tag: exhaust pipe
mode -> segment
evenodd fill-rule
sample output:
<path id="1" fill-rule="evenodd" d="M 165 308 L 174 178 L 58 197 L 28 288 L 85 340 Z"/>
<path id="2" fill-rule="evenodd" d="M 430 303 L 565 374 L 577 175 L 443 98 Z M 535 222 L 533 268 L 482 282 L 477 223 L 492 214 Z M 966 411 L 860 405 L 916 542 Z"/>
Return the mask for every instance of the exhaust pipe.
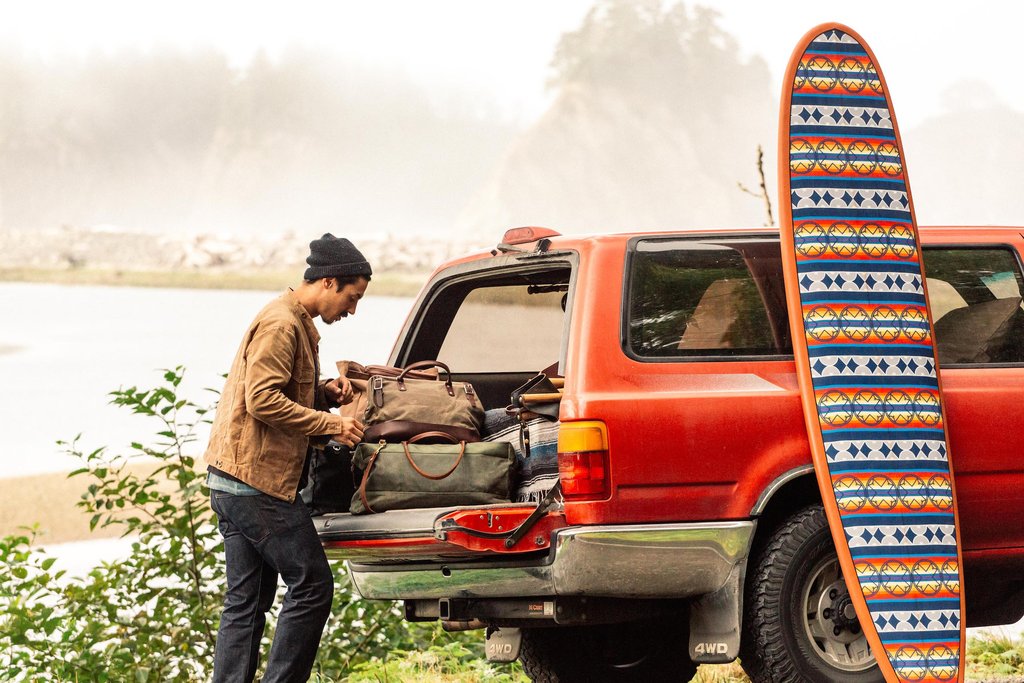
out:
<path id="1" fill-rule="evenodd" d="M 473 619 L 464 621 L 450 620 L 441 620 L 442 629 L 447 632 L 458 632 L 486 628 L 487 624 L 479 619 Z"/>

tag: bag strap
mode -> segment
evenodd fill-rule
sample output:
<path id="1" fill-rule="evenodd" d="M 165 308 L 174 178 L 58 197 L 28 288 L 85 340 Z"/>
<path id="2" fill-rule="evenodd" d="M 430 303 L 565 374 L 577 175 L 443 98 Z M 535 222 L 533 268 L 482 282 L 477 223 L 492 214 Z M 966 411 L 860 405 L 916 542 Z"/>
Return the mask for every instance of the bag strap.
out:
<path id="1" fill-rule="evenodd" d="M 376 450 L 372 454 L 363 473 L 359 487 L 359 492 L 360 498 L 366 510 L 371 513 L 375 512 L 370 505 L 366 493 L 366 488 L 370 474 L 374 466 L 376 459 L 388 442 L 381 440 Z"/>
<path id="2" fill-rule="evenodd" d="M 426 478 L 432 480 L 440 480 L 448 477 L 456 470 L 465 454 L 466 441 L 456 442 L 452 436 L 443 432 L 435 431 L 422 433 L 408 440 L 402 442 L 403 449 L 406 457 L 411 466 L 417 473 Z M 442 474 L 438 475 L 433 475 L 426 472 L 416 464 L 409 449 L 409 445 L 428 437 L 444 437 L 454 440 L 451 442 L 460 444 L 460 450 L 456 461 L 450 469 Z"/>

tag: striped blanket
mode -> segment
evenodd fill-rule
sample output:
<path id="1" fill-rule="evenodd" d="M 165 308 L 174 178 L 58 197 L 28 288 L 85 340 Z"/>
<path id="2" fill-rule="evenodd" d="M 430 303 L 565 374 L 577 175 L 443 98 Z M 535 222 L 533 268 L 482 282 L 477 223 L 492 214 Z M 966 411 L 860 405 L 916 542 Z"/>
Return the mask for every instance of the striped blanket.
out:
<path id="1" fill-rule="evenodd" d="M 529 439 L 529 454 L 524 452 L 524 441 L 521 437 L 520 422 L 517 416 L 508 414 L 504 408 L 486 411 L 482 434 L 485 440 L 512 443 L 516 456 L 518 476 L 513 502 L 532 502 L 539 503 L 558 480 L 557 441 L 559 422 L 553 422 L 543 418 L 537 418 L 527 421 L 525 425 Z"/>

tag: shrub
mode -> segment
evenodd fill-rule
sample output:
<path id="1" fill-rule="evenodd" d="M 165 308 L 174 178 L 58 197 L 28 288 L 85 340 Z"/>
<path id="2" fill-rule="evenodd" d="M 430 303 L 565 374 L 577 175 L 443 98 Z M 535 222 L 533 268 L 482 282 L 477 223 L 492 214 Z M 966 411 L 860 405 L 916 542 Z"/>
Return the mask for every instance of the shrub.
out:
<path id="1" fill-rule="evenodd" d="M 83 478 L 87 485 L 78 506 L 90 517 L 90 528 L 113 527 L 133 540 L 127 559 L 103 563 L 81 578 L 55 569 L 55 559 L 36 546 L 36 530 L 0 539 L 0 679 L 14 681 L 192 681 L 209 679 L 224 587 L 223 547 L 202 472 L 191 453 L 198 428 L 207 418 L 210 408 L 178 396 L 184 368 L 163 372 L 163 383 L 152 389 L 124 388 L 111 393 L 111 402 L 156 424 L 156 437 L 149 446 L 140 441 L 132 443 L 126 454 L 113 454 L 105 447 L 83 451 L 79 437 L 61 445 L 83 465 L 69 476 Z M 334 564 L 336 590 L 333 611 L 326 626 L 314 672 L 323 682 L 345 679 L 354 668 L 393 661 L 395 651 L 416 651 L 422 642 L 470 662 L 482 655 L 479 633 L 447 634 L 432 625 L 406 624 L 395 604 L 363 601 L 355 594 L 342 564 Z M 262 652 L 270 648 L 277 606 L 269 617 Z M 151 469 L 130 466 L 140 462 L 151 463 Z"/>
<path id="2" fill-rule="evenodd" d="M 159 426 L 154 446 L 132 443 L 127 455 L 111 455 L 105 447 L 83 452 L 78 439 L 60 444 L 84 465 L 69 476 L 86 478 L 89 482 L 78 506 L 90 516 L 90 528 L 113 526 L 133 540 L 128 558 L 100 565 L 81 578 L 49 573 L 54 561 L 30 546 L 33 536 L 6 538 L 1 561 L 10 567 L 0 600 L 5 617 L 0 623 L 0 662 L 11 680 L 146 681 L 198 680 L 205 679 L 214 644 L 223 587 L 220 543 L 201 477 L 187 449 L 208 409 L 176 395 L 184 372 L 179 368 L 164 372 L 164 385 L 149 390 L 121 389 L 111 393 L 111 402 L 156 421 Z M 127 466 L 143 458 L 154 463 L 151 474 L 141 475 Z M 31 627 L 34 619 L 43 627 Z"/>

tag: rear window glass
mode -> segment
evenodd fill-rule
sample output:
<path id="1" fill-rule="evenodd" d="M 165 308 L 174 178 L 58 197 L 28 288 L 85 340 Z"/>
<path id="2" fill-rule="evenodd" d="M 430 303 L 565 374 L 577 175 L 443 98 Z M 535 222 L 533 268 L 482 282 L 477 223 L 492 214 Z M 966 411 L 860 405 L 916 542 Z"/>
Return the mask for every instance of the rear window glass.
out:
<path id="1" fill-rule="evenodd" d="M 778 355 L 791 353 L 788 324 L 785 317 L 785 296 L 781 273 L 780 247 L 776 238 L 749 238 L 638 240 L 631 256 L 628 298 L 627 347 L 636 357 L 671 357 L 716 356 L 727 357 Z"/>
<path id="2" fill-rule="evenodd" d="M 1010 248 L 925 248 L 924 260 L 930 304 L 934 323 L 936 343 L 940 365 L 1024 363 L 1024 304 L 1021 299 L 1024 288 L 1019 262 Z"/>
<path id="3" fill-rule="evenodd" d="M 655 239 L 638 241 L 631 258 L 626 346 L 635 356 L 659 358 L 765 356 L 791 354 L 779 245 L 774 238 L 738 238 L 730 239 Z M 1024 280 L 1016 253 L 1008 247 L 926 247 L 923 254 L 938 357 L 941 365 L 1024 364 Z"/>
<path id="4" fill-rule="evenodd" d="M 436 357 L 460 373 L 535 372 L 559 361 L 564 324 L 568 284 L 553 283 L 479 287 L 469 292 L 457 310 Z"/>

